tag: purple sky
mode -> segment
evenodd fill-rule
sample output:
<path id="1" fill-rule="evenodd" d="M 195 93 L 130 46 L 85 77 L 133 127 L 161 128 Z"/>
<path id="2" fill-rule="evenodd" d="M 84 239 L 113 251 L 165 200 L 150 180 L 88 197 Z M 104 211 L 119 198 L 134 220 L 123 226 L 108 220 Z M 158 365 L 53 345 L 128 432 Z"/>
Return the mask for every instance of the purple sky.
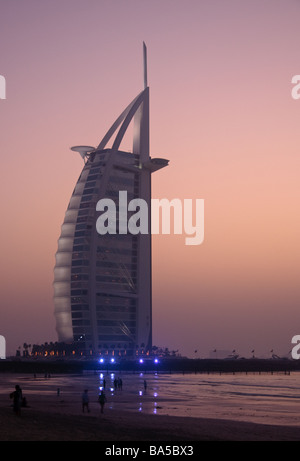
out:
<path id="1" fill-rule="evenodd" d="M 300 73 L 299 49 L 300 39 L 300 2 L 295 0 L 202 0 L 21 0 L 0 0 L 0 72 L 7 81 L 7 100 L 0 100 L 0 148 L 2 161 L 1 198 L 1 280 L 0 333 L 6 337 L 8 353 L 13 353 L 22 342 L 35 343 L 57 340 L 53 311 L 52 289 L 54 257 L 66 207 L 83 165 L 79 156 L 69 150 L 70 146 L 80 144 L 97 145 L 114 120 L 143 87 L 142 42 L 146 42 L 148 49 L 148 80 L 150 87 L 151 155 L 170 159 L 170 166 L 153 176 L 153 198 L 203 198 L 205 202 L 205 241 L 197 248 L 184 245 L 184 236 L 158 235 L 153 237 L 153 344 L 179 350 L 182 354 L 193 356 L 196 349 L 202 358 L 214 349 L 236 350 L 247 357 L 254 348 L 256 355 L 287 354 L 291 347 L 291 337 L 300 333 L 299 288 L 300 258 L 299 231 L 300 101 L 291 98 L 292 76 Z"/>

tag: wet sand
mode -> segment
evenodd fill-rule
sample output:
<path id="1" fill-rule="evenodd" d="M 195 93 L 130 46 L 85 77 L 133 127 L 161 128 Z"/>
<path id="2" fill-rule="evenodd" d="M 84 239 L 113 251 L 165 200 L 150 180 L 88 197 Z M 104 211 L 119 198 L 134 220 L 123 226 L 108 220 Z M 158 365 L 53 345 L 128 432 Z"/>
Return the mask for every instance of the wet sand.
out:
<path id="1" fill-rule="evenodd" d="M 102 415 L 98 403 L 92 401 L 90 405 L 90 413 L 82 413 L 81 402 L 69 400 L 52 395 L 30 395 L 29 408 L 23 408 L 19 417 L 14 414 L 9 400 L 6 395 L 0 395 L 0 441 L 105 441 L 122 442 L 133 441 L 156 442 L 160 441 L 169 442 L 188 441 L 192 442 L 203 441 L 300 441 L 300 427 L 295 427 L 255 424 L 249 422 L 233 421 L 202 418 L 181 417 L 125 411 L 118 408 L 112 409 L 106 406 Z"/>

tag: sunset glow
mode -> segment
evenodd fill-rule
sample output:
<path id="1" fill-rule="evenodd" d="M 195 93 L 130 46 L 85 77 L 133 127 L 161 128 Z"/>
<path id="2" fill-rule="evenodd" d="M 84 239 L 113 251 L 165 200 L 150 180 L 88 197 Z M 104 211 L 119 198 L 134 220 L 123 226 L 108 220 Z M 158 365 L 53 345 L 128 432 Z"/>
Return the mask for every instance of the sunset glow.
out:
<path id="1" fill-rule="evenodd" d="M 295 1 L 187 0 L 148 1 L 144 0 L 69 0 L 42 2 L 38 0 L 0 0 L 0 74 L 5 76 L 6 99 L 0 98 L 0 144 L 2 164 L 1 195 L 1 285 L 0 334 L 6 338 L 7 354 L 11 354 L 26 341 L 32 344 L 56 340 L 52 283 L 58 237 L 66 208 L 83 165 L 80 155 L 69 150 L 71 146 L 84 144 L 96 146 L 116 118 L 143 86 L 142 43 L 146 41 L 148 52 L 148 82 L 150 89 L 150 156 L 169 159 L 169 168 L 152 176 L 152 199 L 203 199 L 205 203 L 205 236 L 202 245 L 185 245 L 185 235 L 152 235 L 153 306 L 153 344 L 175 350 L 190 357 L 207 357 L 212 349 L 236 350 L 240 354 L 249 357 L 253 348 L 259 356 L 269 357 L 272 349 L 279 355 L 286 355 L 292 349 L 291 338 L 300 333 L 300 243 L 299 183 L 300 161 L 300 101 L 292 97 L 292 76 L 300 74 L 299 48 L 300 38 L 299 20 L 300 4 Z M 123 151 L 131 149 L 130 139 L 124 139 Z"/>

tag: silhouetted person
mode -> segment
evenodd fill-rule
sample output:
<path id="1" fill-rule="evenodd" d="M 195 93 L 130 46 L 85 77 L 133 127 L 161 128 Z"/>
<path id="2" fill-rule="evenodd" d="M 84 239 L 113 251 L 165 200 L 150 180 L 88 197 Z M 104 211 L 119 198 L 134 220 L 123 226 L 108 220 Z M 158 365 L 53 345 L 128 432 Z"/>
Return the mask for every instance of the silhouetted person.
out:
<path id="1" fill-rule="evenodd" d="M 107 400 L 105 395 L 103 391 L 102 390 L 98 398 L 98 399 L 101 409 L 101 413 L 103 413 L 105 403 Z"/>
<path id="2" fill-rule="evenodd" d="M 15 413 L 15 414 L 19 416 L 21 411 L 22 399 L 22 393 L 21 389 L 19 385 L 16 385 L 15 387 L 15 391 L 10 394 L 10 398 L 14 399 L 13 400 L 13 410 Z"/>
<path id="3" fill-rule="evenodd" d="M 89 403 L 88 390 L 84 390 L 83 394 L 82 395 L 82 410 L 84 413 L 86 407 L 88 413 L 89 411 L 90 413 L 89 407 Z"/>

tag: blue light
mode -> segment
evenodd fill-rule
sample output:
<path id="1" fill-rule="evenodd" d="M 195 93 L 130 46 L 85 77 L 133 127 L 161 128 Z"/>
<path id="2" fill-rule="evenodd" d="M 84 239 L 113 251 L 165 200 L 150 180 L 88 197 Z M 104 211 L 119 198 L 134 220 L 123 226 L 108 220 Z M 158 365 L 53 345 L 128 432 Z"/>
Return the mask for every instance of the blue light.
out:
<path id="1" fill-rule="evenodd" d="M 102 358 L 100 358 L 99 363 L 104 363 L 104 359 Z"/>
<path id="2" fill-rule="evenodd" d="M 142 358 L 138 361 L 142 364 L 144 362 Z"/>
<path id="3" fill-rule="evenodd" d="M 113 358 L 111 358 L 111 363 L 114 363 L 115 361 L 115 359 Z"/>
<path id="4" fill-rule="evenodd" d="M 154 359 L 154 363 L 158 363 L 158 359 L 156 359 L 158 358 Z"/>

